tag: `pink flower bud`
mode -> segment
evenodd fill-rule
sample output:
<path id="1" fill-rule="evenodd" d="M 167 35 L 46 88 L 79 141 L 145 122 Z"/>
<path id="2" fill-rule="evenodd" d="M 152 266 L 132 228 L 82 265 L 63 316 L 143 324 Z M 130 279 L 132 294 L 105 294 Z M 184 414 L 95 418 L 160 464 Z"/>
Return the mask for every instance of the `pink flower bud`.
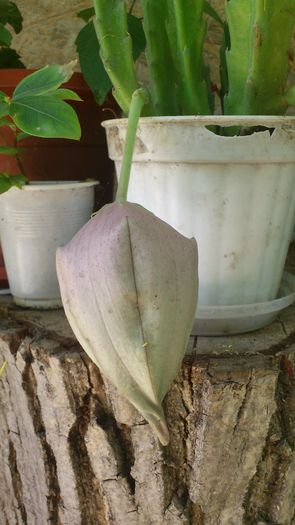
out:
<path id="1" fill-rule="evenodd" d="M 155 430 L 161 442 L 167 445 L 169 438 L 162 406 L 163 399 L 182 363 L 196 310 L 197 290 L 197 245 L 194 239 L 187 239 L 171 227 L 137 204 L 116 202 L 102 208 L 74 237 L 69 243 L 57 251 L 57 269 L 64 309 L 75 335 L 84 349 L 105 375 L 116 387 L 142 414 Z"/>

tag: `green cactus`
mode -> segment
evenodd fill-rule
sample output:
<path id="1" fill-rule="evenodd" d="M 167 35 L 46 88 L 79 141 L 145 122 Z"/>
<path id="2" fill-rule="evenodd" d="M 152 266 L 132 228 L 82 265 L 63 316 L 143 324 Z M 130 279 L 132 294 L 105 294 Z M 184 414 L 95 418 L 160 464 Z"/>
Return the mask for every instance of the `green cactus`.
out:
<path id="1" fill-rule="evenodd" d="M 289 57 L 290 45 L 295 23 L 295 0 L 227 0 L 226 12 L 230 35 L 230 49 L 227 54 L 227 63 L 229 87 L 229 91 L 224 101 L 224 110 L 225 114 L 255 115 L 259 114 L 270 115 L 283 115 L 287 109 L 288 101 L 285 95 L 286 86 L 289 69 Z"/>
<path id="2" fill-rule="evenodd" d="M 180 108 L 178 102 L 177 92 L 176 73 L 173 62 L 166 29 L 168 14 L 167 0 L 141 0 L 142 9 L 144 14 L 143 25 L 147 43 L 146 55 L 149 69 L 151 97 L 154 115 L 175 115 L 180 114 Z"/>
<path id="3" fill-rule="evenodd" d="M 210 87 L 208 91 L 207 71 L 203 59 L 203 49 L 206 30 L 206 24 L 203 16 L 205 3 L 204 0 L 168 0 L 168 4 L 169 20 L 167 25 L 168 33 L 173 59 L 177 73 L 177 83 L 179 87 L 179 100 L 181 107 L 181 114 L 188 115 L 203 115 L 210 114 L 213 108 L 210 102 Z"/>
<path id="4" fill-rule="evenodd" d="M 221 46 L 221 84 L 218 91 L 221 101 L 222 113 L 229 115 L 284 115 L 289 105 L 295 105 L 295 86 L 286 89 L 291 59 L 290 49 L 295 23 L 295 0 L 226 0 L 226 21 L 222 20 L 207 0 L 140 0 L 143 11 L 143 24 L 146 40 L 146 54 L 149 72 L 149 103 L 144 106 L 143 115 L 201 115 L 212 114 L 214 110 L 213 98 L 209 76 L 203 57 L 203 52 L 206 29 L 205 15 L 213 17 L 222 27 L 224 35 Z M 126 9 L 124 0 L 93 0 L 96 14 L 95 26 L 101 50 L 101 55 L 105 68 L 114 87 L 114 94 L 123 111 L 128 114 L 133 92 L 141 86 L 136 76 L 131 38 L 128 32 Z"/>
<path id="5" fill-rule="evenodd" d="M 126 7 L 122 0 L 93 0 L 95 11 L 95 16 L 94 25 L 100 45 L 100 53 L 106 71 L 114 87 L 114 96 L 124 112 L 128 114 L 129 109 L 133 92 L 140 87 L 136 77 L 133 55 L 131 38 L 128 32 Z"/>

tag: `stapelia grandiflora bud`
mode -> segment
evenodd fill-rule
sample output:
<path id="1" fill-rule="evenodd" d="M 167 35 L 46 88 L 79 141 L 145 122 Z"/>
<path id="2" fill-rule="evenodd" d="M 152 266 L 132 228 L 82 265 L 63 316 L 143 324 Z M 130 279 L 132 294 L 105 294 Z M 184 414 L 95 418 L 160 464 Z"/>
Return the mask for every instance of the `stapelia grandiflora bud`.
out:
<path id="1" fill-rule="evenodd" d="M 102 208 L 74 237 L 66 246 L 57 250 L 57 269 L 63 303 L 67 317 L 75 334 L 85 351 L 117 389 L 123 395 L 136 407 L 155 430 L 162 444 L 166 445 L 170 439 L 161 403 L 171 383 L 179 370 L 186 348 L 195 313 L 197 296 L 197 247 L 195 239 L 187 239 L 171 227 L 137 204 L 116 202 Z"/>

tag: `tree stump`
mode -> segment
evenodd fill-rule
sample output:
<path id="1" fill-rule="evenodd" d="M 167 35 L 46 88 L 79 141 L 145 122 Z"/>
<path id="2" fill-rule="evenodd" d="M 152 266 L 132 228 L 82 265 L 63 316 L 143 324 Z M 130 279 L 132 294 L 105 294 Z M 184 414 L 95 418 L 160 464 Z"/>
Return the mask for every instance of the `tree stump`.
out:
<path id="1" fill-rule="evenodd" d="M 128 403 L 117 395 L 115 389 L 105 381 L 77 343 L 61 310 L 44 312 L 21 311 L 2 299 L 0 334 L 0 364 L 6 359 L 8 365 L 0 381 L 0 525 L 7 525 L 241 525 L 295 525 L 295 384 L 294 377 L 295 355 L 295 309 L 291 306 L 279 319 L 266 329 L 243 336 L 192 339 L 182 369 L 165 399 L 165 411 L 172 439 L 168 447 L 161 446 L 146 423 Z"/>

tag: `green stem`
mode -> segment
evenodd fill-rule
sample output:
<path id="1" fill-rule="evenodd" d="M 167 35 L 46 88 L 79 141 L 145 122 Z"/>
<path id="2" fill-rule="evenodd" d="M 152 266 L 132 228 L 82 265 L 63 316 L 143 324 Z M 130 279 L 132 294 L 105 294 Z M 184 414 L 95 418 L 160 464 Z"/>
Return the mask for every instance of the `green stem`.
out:
<path id="1" fill-rule="evenodd" d="M 128 114 L 132 94 L 139 86 L 137 79 L 133 58 L 132 47 L 132 41 L 128 32 L 127 19 L 127 14 L 125 4 L 122 0 L 93 0 L 93 4 L 95 12 L 94 26 L 100 46 L 100 54 L 106 71 L 114 87 L 114 96 L 124 113 Z"/>
<path id="2" fill-rule="evenodd" d="M 143 88 L 139 88 L 134 92 L 132 96 L 129 114 L 126 138 L 124 152 L 116 198 L 116 202 L 125 202 L 127 199 L 127 195 L 130 176 L 131 166 L 135 142 L 138 123 L 143 107 L 147 103 L 148 97 L 146 90 Z"/>
<path id="3" fill-rule="evenodd" d="M 206 32 L 206 24 L 204 18 L 204 0 L 167 0 L 168 10 L 169 15 L 168 19 L 167 28 L 171 52 L 177 74 L 176 79 L 176 83 L 179 89 L 179 97 L 182 115 L 194 115 L 203 114 L 211 114 L 210 93 L 208 73 L 204 63 L 203 56 L 204 41 Z"/>
<path id="4" fill-rule="evenodd" d="M 153 108 L 153 115 L 180 115 L 180 110 L 177 98 L 176 73 L 171 54 L 166 27 L 168 17 L 167 4 L 167 0 L 141 0 L 141 4 L 143 11 L 143 26 L 146 39 L 146 56 L 149 70 L 151 99 Z"/>

